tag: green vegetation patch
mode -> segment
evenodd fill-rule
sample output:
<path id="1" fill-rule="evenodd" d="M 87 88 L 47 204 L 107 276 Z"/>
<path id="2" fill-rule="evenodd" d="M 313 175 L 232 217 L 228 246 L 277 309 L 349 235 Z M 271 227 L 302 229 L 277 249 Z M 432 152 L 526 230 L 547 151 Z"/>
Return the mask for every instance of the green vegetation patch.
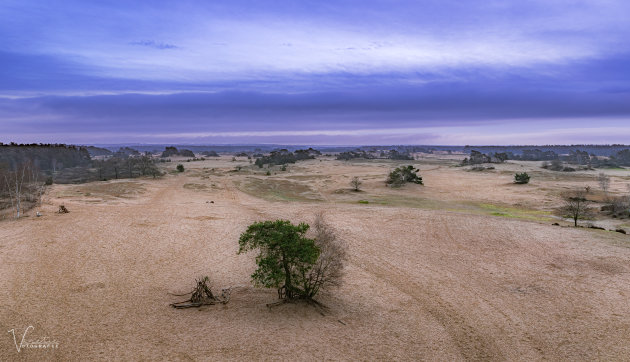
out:
<path id="1" fill-rule="evenodd" d="M 208 190 L 209 188 L 207 185 L 203 184 L 189 183 L 187 183 L 183 185 L 183 188 L 191 190 L 195 190 L 200 191 Z"/>
<path id="2" fill-rule="evenodd" d="M 530 209 L 507 206 L 502 206 L 484 203 L 474 205 L 479 208 L 481 212 L 491 214 L 489 215 L 511 218 L 546 222 L 552 219 L 552 213 L 548 211 Z"/>
<path id="3" fill-rule="evenodd" d="M 382 206 L 403 207 L 424 209 L 439 210 L 450 210 L 457 207 L 453 204 L 443 201 L 400 195 L 362 195 L 363 199 L 346 200 L 341 202 L 346 202 Z"/>
<path id="4" fill-rule="evenodd" d="M 236 184 L 240 190 L 250 195 L 273 201 L 322 201 L 323 199 L 321 195 L 306 184 L 283 179 L 266 178 L 264 179 L 249 177 L 242 182 Z"/>
<path id="5" fill-rule="evenodd" d="M 105 183 L 101 182 L 92 182 L 82 185 L 69 188 L 63 191 L 59 196 L 62 197 L 69 197 L 84 196 L 101 198 L 105 199 L 116 198 L 132 198 L 139 194 L 146 192 L 144 188 L 141 184 L 134 182 L 109 182 Z"/>

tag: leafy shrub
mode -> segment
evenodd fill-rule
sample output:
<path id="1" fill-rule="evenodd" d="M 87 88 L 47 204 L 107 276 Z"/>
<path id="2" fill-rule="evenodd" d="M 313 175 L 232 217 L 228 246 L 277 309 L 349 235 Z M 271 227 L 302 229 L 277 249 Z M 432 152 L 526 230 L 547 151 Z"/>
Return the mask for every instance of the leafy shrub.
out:
<path id="1" fill-rule="evenodd" d="M 530 176 L 525 172 L 521 173 L 518 173 L 514 175 L 515 179 L 514 183 L 519 184 L 525 184 L 529 183 L 530 179 Z"/>
<path id="2" fill-rule="evenodd" d="M 414 168 L 411 164 L 407 166 L 401 166 L 393 170 L 389 175 L 385 183 L 393 187 L 400 187 L 407 183 L 413 183 L 423 185 L 422 177 L 418 175 L 419 169 Z"/>
<path id="3" fill-rule="evenodd" d="M 313 239 L 307 238 L 305 235 L 309 228 L 309 224 L 301 223 L 295 226 L 288 220 L 257 222 L 249 226 L 245 232 L 241 234 L 239 241 L 239 254 L 256 248 L 259 252 L 256 261 L 258 267 L 251 276 L 256 286 L 271 288 L 277 288 L 280 299 L 294 299 L 306 296 L 303 287 L 304 280 L 303 275 L 311 269 L 318 259 L 320 252 Z"/>
<path id="4" fill-rule="evenodd" d="M 331 227 L 323 221 L 323 217 L 320 213 L 315 219 L 314 228 L 314 238 L 308 238 L 306 234 L 310 227 L 304 223 L 293 225 L 290 221 L 281 220 L 258 222 L 249 226 L 239 239 L 239 254 L 256 248 L 259 252 L 256 261 L 258 267 L 252 276 L 255 285 L 271 288 L 277 288 L 279 297 L 284 300 L 303 299 L 311 300 L 321 289 L 340 285 L 346 256 L 346 247 L 344 243 L 340 242 Z"/>
<path id="5" fill-rule="evenodd" d="M 350 184 L 355 192 L 359 192 L 360 191 L 360 187 L 362 183 L 362 182 L 359 177 L 356 176 L 351 179 Z"/>
<path id="6" fill-rule="evenodd" d="M 176 167 L 177 171 L 180 172 L 184 172 L 185 169 L 183 165 L 182 164 L 178 164 Z"/>

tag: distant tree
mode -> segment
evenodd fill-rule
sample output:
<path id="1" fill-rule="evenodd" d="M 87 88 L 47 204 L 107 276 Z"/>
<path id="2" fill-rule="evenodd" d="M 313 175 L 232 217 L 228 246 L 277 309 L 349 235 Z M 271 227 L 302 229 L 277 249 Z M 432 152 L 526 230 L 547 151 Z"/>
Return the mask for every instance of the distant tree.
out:
<path id="1" fill-rule="evenodd" d="M 321 155 L 320 151 L 311 148 L 303 150 L 296 150 L 295 152 L 291 152 L 286 149 L 274 150 L 270 154 L 266 156 L 258 154 L 255 154 L 254 157 L 257 157 L 255 164 L 261 168 L 266 164 L 273 165 L 280 165 L 292 163 L 303 160 L 314 159 L 316 155 Z"/>
<path id="2" fill-rule="evenodd" d="M 500 152 L 502 153 L 495 153 L 494 156 L 498 161 L 500 163 L 501 163 L 505 162 L 508 158 L 508 154 L 504 152 Z"/>
<path id="3" fill-rule="evenodd" d="M 183 165 L 182 164 L 178 164 L 176 167 L 177 171 L 180 172 L 184 172 L 184 170 L 185 170 Z"/>
<path id="4" fill-rule="evenodd" d="M 258 267 L 252 276 L 255 285 L 270 288 L 278 288 L 279 299 L 291 299 L 308 298 L 309 296 L 304 284 L 305 278 L 316 263 L 320 254 L 320 250 L 313 239 L 307 238 L 305 235 L 309 228 L 309 224 L 301 223 L 295 226 L 288 220 L 258 222 L 249 226 L 239 239 L 239 254 L 245 252 L 256 249 L 259 253 L 255 259 Z"/>
<path id="5" fill-rule="evenodd" d="M 336 159 L 339 160 L 348 160 L 360 158 L 361 159 L 372 159 L 376 158 L 375 156 L 361 149 L 357 149 L 353 151 L 351 151 L 343 152 L 336 155 Z M 380 152 L 380 157 L 385 158 L 387 157 L 387 154 L 383 151 Z"/>
<path id="6" fill-rule="evenodd" d="M 179 154 L 179 150 L 175 147 L 169 146 L 167 146 L 160 156 L 163 158 L 165 158 L 178 155 Z"/>
<path id="7" fill-rule="evenodd" d="M 203 151 L 201 154 L 208 157 L 219 157 L 219 154 L 215 151 Z"/>
<path id="8" fill-rule="evenodd" d="M 598 182 L 601 188 L 607 196 L 608 195 L 608 191 L 610 184 L 610 177 L 604 173 L 602 172 L 598 174 Z"/>
<path id="9" fill-rule="evenodd" d="M 161 174 L 160 173 L 154 161 L 151 157 L 147 155 L 143 155 L 137 159 L 137 164 L 140 171 L 143 176 L 150 175 L 154 177 L 154 179 L 157 175 Z"/>
<path id="10" fill-rule="evenodd" d="M 530 177 L 527 173 L 523 172 L 524 173 L 518 173 L 514 175 L 515 179 L 514 183 L 519 184 L 525 184 L 529 183 L 530 179 Z"/>
<path id="11" fill-rule="evenodd" d="M 551 160 L 549 167 L 549 169 L 555 171 L 559 171 L 563 170 L 564 167 L 562 162 L 561 160 L 556 158 L 556 159 Z"/>
<path id="12" fill-rule="evenodd" d="M 129 178 L 133 178 L 133 172 L 136 166 L 137 160 L 134 158 L 128 158 L 124 160 L 125 167 L 127 168 Z"/>
<path id="13" fill-rule="evenodd" d="M 630 197 L 623 195 L 625 196 L 614 197 L 608 198 L 606 205 L 601 208 L 602 211 L 606 211 L 614 217 L 627 217 L 630 209 Z"/>
<path id="14" fill-rule="evenodd" d="M 412 165 L 407 166 L 401 166 L 393 170 L 389 175 L 385 183 L 393 187 L 399 187 L 407 183 L 413 183 L 423 185 L 422 177 L 418 175 L 419 169 L 414 168 Z"/>
<path id="15" fill-rule="evenodd" d="M 191 150 L 183 149 L 179 151 L 179 155 L 185 157 L 190 157 L 194 158 L 195 156 L 195 155 Z"/>
<path id="16" fill-rule="evenodd" d="M 359 177 L 356 176 L 351 179 L 350 184 L 355 192 L 356 192 L 360 191 L 360 187 L 362 183 L 362 182 Z"/>
<path id="17" fill-rule="evenodd" d="M 396 150 L 392 149 L 394 150 L 390 150 L 386 157 L 389 159 L 398 160 L 412 160 L 415 158 L 407 152 L 400 152 Z"/>
<path id="18" fill-rule="evenodd" d="M 588 201 L 585 196 L 585 192 L 580 190 L 564 195 L 564 205 L 561 210 L 563 212 L 564 216 L 568 216 L 574 220 L 574 226 L 578 227 L 578 220 L 588 217 L 592 215 L 592 211 L 588 206 Z"/>

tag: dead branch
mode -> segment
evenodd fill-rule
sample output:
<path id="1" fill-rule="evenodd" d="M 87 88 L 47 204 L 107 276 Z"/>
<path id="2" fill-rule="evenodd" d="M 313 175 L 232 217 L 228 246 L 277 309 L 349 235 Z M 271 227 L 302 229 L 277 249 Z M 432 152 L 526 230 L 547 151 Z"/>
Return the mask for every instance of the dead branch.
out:
<path id="1" fill-rule="evenodd" d="M 169 293 L 169 294 L 177 296 L 191 295 L 190 299 L 180 302 L 170 304 L 173 308 L 180 309 L 198 307 L 205 305 L 226 304 L 229 302 L 231 292 L 231 288 L 222 289 L 221 296 L 216 296 L 213 294 L 209 285 L 209 278 L 206 276 L 196 280 L 196 285 L 191 292 L 178 295 Z"/>

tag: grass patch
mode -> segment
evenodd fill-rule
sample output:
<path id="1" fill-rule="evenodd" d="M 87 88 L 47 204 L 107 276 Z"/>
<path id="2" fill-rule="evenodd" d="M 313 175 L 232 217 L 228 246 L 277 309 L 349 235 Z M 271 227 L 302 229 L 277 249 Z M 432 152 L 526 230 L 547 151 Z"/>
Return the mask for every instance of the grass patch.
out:
<path id="1" fill-rule="evenodd" d="M 457 206 L 447 202 L 407 196 L 401 195 L 362 195 L 363 199 L 346 200 L 341 202 L 357 203 L 362 204 L 368 204 L 382 206 L 403 207 L 424 209 L 439 210 L 439 209 L 446 210 Z M 357 193 L 351 192 L 355 194 Z"/>
<path id="2" fill-rule="evenodd" d="M 183 185 L 183 188 L 191 190 L 194 190 L 203 191 L 208 189 L 208 186 L 203 184 L 187 183 Z"/>
<path id="3" fill-rule="evenodd" d="M 242 191 L 253 196 L 273 201 L 321 201 L 323 200 L 320 194 L 307 185 L 302 183 L 281 179 L 266 178 L 264 179 L 249 177 L 242 182 L 236 183 L 237 188 Z"/>
<path id="4" fill-rule="evenodd" d="M 330 176 L 326 175 L 292 175 L 288 176 L 285 176 L 285 178 L 294 180 L 299 181 L 310 181 L 317 180 L 330 179 Z"/>
<path id="5" fill-rule="evenodd" d="M 140 183 L 126 181 L 124 182 L 94 182 L 69 188 L 65 190 L 58 196 L 65 197 L 70 197 L 85 196 L 105 199 L 118 198 L 132 198 L 145 192 L 144 188 Z"/>
<path id="6" fill-rule="evenodd" d="M 552 220 L 552 213 L 548 211 L 520 208 L 508 206 L 502 206 L 491 204 L 483 203 L 475 205 L 484 213 L 489 213 L 490 215 L 509 218 L 521 219 L 545 222 Z"/>

